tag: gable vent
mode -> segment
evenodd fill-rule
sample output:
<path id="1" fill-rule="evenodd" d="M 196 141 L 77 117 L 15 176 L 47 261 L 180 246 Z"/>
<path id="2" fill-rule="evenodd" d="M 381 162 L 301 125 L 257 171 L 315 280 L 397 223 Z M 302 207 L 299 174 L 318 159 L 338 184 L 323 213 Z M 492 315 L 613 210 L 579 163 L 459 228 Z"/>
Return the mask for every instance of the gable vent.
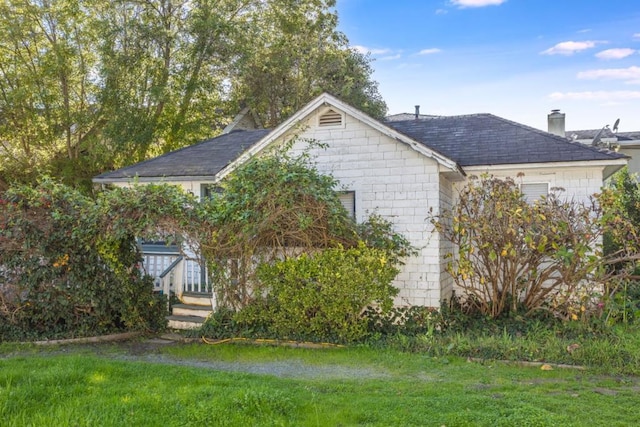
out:
<path id="1" fill-rule="evenodd" d="M 331 109 L 329 109 L 319 117 L 319 126 L 337 126 L 342 125 L 342 114 Z"/>

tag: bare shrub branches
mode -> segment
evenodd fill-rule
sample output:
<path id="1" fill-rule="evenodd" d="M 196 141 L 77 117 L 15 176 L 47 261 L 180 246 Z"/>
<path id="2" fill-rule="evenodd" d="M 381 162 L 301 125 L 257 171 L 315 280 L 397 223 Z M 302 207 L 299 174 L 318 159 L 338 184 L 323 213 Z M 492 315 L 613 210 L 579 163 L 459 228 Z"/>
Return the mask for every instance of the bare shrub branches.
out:
<path id="1" fill-rule="evenodd" d="M 607 265 L 635 259 L 639 245 L 636 231 L 627 220 L 611 209 L 611 196 L 607 191 L 584 204 L 562 199 L 558 189 L 532 204 L 527 203 L 514 180 L 484 176 L 477 180 L 473 180 L 461 191 L 458 204 L 450 211 L 432 221 L 445 238 L 455 244 L 456 252 L 449 253 L 447 269 L 462 292 L 467 306 L 495 318 L 507 312 L 517 312 L 522 307 L 528 314 L 541 309 L 551 309 L 556 315 L 566 316 L 571 313 L 570 306 L 591 286 L 605 284 L 614 274 L 619 277 L 629 273 L 624 269 L 613 272 Z M 614 233 L 618 240 L 626 239 L 624 245 L 616 252 L 605 256 L 602 252 L 602 241 L 604 233 Z"/>

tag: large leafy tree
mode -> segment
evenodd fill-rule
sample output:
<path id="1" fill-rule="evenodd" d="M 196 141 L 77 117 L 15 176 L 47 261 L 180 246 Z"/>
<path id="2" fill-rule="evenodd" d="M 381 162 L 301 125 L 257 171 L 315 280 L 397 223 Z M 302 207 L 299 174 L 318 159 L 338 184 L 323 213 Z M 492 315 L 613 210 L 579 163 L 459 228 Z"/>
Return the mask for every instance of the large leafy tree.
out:
<path id="1" fill-rule="evenodd" d="M 304 105 L 308 101 L 324 91 L 332 93 L 377 118 L 382 118 L 386 113 L 386 105 L 378 93 L 377 84 L 370 79 L 372 71 L 369 58 L 349 48 L 348 41 L 344 34 L 336 31 L 338 17 L 332 10 L 336 0 L 273 0 L 262 3 L 257 7 L 251 30 L 244 33 L 246 48 L 238 62 L 234 81 L 236 85 L 234 96 L 246 102 L 258 116 L 266 127 L 274 126 Z"/>
<path id="2" fill-rule="evenodd" d="M 96 82 L 93 77 L 97 61 L 96 53 L 90 47 L 96 43 L 96 34 L 91 25 L 87 11 L 90 4 L 66 1 L 51 2 L 43 1 L 3 1 L 0 5 L 0 154 L 4 174 L 32 176 L 39 171 L 39 167 L 57 155 L 73 160 L 79 158 L 81 144 L 94 133 L 98 113 L 95 107 Z"/>
<path id="3" fill-rule="evenodd" d="M 338 31 L 333 0 L 119 0 L 108 2 L 93 0 L 0 0 L 0 181 L 17 180 L 30 181 L 44 171 L 77 183 L 103 170 L 122 166 L 215 135 L 243 104 L 250 106 L 266 127 L 278 123 L 322 91 L 329 91 L 375 116 L 384 115 L 385 107 L 371 78 L 370 59 L 348 48 L 346 37 Z"/>

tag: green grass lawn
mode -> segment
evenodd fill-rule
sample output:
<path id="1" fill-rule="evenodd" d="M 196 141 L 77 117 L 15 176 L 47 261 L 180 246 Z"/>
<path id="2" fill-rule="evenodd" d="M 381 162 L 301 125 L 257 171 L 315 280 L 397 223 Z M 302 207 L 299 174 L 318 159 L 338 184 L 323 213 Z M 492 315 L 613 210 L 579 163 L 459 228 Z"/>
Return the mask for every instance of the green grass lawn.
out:
<path id="1" fill-rule="evenodd" d="M 242 345 L 209 346 L 200 344 L 164 348 L 157 353 L 134 357 L 115 346 L 63 347 L 52 350 L 18 350 L 0 346 L 0 426 L 121 426 L 125 425 L 176 426 L 270 426 L 274 425 L 319 426 L 377 425 L 384 426 L 428 425 L 439 426 L 516 426 L 559 425 L 619 426 L 636 425 L 640 419 L 638 414 L 640 379 L 626 376 L 608 377 L 589 371 L 559 369 L 544 371 L 539 368 L 510 366 L 500 363 L 471 363 L 459 358 L 436 358 L 387 350 L 378 351 L 367 348 L 324 349 L 320 350 Z"/>

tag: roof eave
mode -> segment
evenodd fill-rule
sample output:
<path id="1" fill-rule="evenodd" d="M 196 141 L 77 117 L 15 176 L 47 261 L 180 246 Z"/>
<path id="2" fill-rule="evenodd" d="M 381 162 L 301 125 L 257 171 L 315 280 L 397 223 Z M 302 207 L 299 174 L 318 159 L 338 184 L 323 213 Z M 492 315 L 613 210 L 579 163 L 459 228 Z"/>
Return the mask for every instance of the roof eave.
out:
<path id="1" fill-rule="evenodd" d="M 92 179 L 92 182 L 96 184 L 106 184 L 129 183 L 135 182 L 146 183 L 178 182 L 191 182 L 195 181 L 212 182 L 218 181 L 216 177 L 211 175 L 203 176 L 168 176 L 135 176 L 112 178 L 104 178 L 96 177 Z"/>
<path id="2" fill-rule="evenodd" d="M 465 166 L 464 169 L 467 173 L 472 173 L 483 172 L 489 170 L 494 170 L 496 171 L 518 169 L 523 170 L 537 169 L 538 170 L 546 168 L 548 169 L 586 167 L 602 167 L 605 172 L 604 179 L 607 178 L 618 170 L 627 165 L 629 157 L 616 158 L 618 159 L 584 161 L 562 162 L 528 163 L 518 163 L 489 165 L 481 165 Z"/>

